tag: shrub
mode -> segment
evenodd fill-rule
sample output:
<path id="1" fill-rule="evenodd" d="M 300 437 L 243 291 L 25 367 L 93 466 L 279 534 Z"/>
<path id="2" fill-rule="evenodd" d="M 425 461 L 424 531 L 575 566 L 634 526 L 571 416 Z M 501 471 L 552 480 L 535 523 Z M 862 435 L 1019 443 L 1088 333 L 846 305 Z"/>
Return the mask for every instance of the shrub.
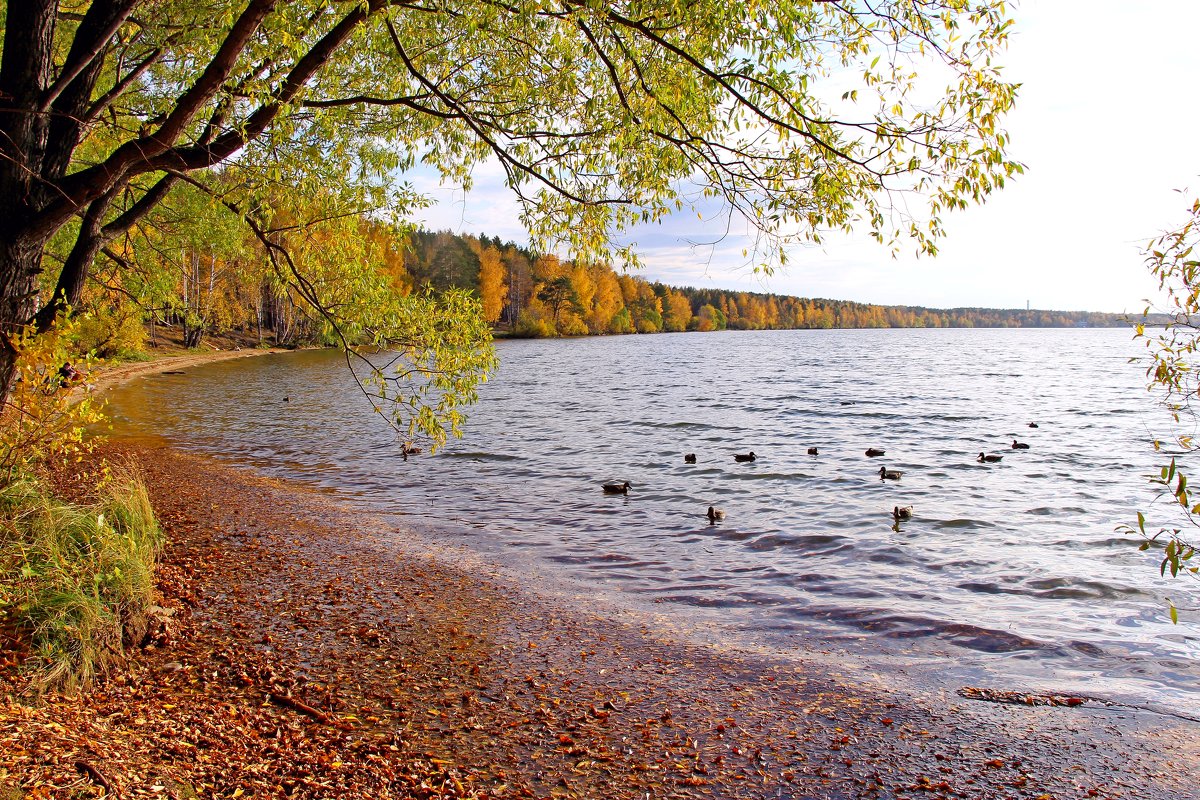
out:
<path id="1" fill-rule="evenodd" d="M 144 484 L 131 468 L 121 467 L 111 472 L 101 486 L 99 499 L 91 505 L 72 505 L 51 499 L 42 483 L 22 475 L 0 490 L 0 624 L 16 632 L 20 641 L 28 642 L 34 687 L 71 689 L 84 685 L 124 654 L 127 645 L 139 642 L 147 631 L 147 611 L 154 601 L 153 571 L 162 540 Z"/>
<path id="2" fill-rule="evenodd" d="M 103 359 L 136 360 L 145 354 L 147 334 L 141 310 L 131 304 L 125 304 L 114 307 L 100 306 L 77 319 L 76 347 L 79 351 L 92 353 L 97 357 Z"/>
<path id="3" fill-rule="evenodd" d="M 99 422 L 102 417 L 96 405 L 88 398 L 72 398 L 70 388 L 73 378 L 67 365 L 72 365 L 85 373 L 90 366 L 88 360 L 78 358 L 73 352 L 73 342 L 78 330 L 77 321 L 63 317 L 48 333 L 13 336 L 11 341 L 18 351 L 17 372 L 12 386 L 0 410 L 0 483 L 9 481 L 33 468 L 36 464 L 80 458 L 91 446 L 92 441 L 84 438 L 86 426 Z"/>
<path id="4" fill-rule="evenodd" d="M 554 326 L 548 321 L 530 311 L 526 310 L 520 313 L 513 335 L 520 337 L 537 338 L 551 337 L 557 334 Z"/>

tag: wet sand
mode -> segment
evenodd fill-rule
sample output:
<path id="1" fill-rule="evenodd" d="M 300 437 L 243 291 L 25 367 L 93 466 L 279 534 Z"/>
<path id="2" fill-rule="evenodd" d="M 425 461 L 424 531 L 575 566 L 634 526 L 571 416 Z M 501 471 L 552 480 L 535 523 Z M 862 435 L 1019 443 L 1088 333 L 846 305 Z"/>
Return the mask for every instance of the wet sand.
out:
<path id="1" fill-rule="evenodd" d="M 542 594 L 507 573 L 364 512 L 353 501 L 271 480 L 203 458 L 145 444 L 108 448 L 140 462 L 170 541 L 161 570 L 163 605 L 175 612 L 170 624 L 129 665 L 79 698 L 54 698 L 34 707 L 13 698 L 13 683 L 0 690 L 0 797 L 86 796 L 104 783 L 118 796 L 198 797 L 963 798 L 1200 798 L 1193 771 L 1200 726 L 1183 720 L 1089 703 L 1074 707 L 1005 705 L 961 699 L 950 686 L 941 696 L 914 695 L 834 672 L 821 659 L 800 662 L 677 640 L 662 614 L 652 620 L 608 613 L 584 599 Z"/>

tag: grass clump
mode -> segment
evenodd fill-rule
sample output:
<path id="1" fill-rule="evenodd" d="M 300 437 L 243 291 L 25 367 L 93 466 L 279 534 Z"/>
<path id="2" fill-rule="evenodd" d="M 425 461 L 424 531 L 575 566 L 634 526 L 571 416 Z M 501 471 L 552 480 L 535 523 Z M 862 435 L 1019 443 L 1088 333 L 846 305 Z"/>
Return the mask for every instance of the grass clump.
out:
<path id="1" fill-rule="evenodd" d="M 7 629 L 9 639 L 28 649 L 28 662 L 33 672 L 33 685 L 40 690 L 55 688 L 70 690 L 84 685 L 123 655 L 127 646 L 140 642 L 148 627 L 147 611 L 155 599 L 153 574 L 162 539 L 144 484 L 130 467 L 113 470 L 100 488 L 97 500 L 90 505 L 73 505 L 54 499 L 39 480 L 19 475 L 0 490 L 0 628 Z"/>

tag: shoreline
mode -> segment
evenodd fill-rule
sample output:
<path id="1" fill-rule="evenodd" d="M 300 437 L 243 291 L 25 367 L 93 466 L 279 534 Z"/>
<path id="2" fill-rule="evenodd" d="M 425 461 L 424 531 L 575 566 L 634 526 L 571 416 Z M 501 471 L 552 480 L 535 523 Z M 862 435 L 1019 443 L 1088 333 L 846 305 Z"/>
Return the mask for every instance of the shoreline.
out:
<path id="1" fill-rule="evenodd" d="M 499 571 L 431 548 L 416 535 L 345 500 L 175 450 L 126 444 L 107 447 L 107 455 L 140 461 L 169 541 L 159 574 L 164 605 L 175 613 L 166 635 L 80 698 L 51 698 L 42 707 L 26 707 L 6 684 L 0 714 L 0 786 L 65 788 L 80 781 L 83 763 L 132 795 L 169 797 L 288 796 L 457 797 L 1029 797 L 1184 798 L 1200 796 L 1183 769 L 1200 744 L 1200 726 L 1114 708 L 996 705 L 953 696 L 916 698 L 851 675 L 831 675 L 826 665 L 681 642 L 650 625 L 609 617 L 590 606 L 540 594 Z"/>
<path id="2" fill-rule="evenodd" d="M 93 395 L 106 393 L 115 387 L 139 377 L 158 375 L 177 369 L 184 369 L 220 361 L 293 352 L 290 348 L 247 348 L 242 349 L 201 351 L 166 354 L 144 361 L 123 362 L 109 366 L 102 366 L 91 374 L 90 388 Z M 78 396 L 87 394 L 77 387 L 72 391 Z"/>

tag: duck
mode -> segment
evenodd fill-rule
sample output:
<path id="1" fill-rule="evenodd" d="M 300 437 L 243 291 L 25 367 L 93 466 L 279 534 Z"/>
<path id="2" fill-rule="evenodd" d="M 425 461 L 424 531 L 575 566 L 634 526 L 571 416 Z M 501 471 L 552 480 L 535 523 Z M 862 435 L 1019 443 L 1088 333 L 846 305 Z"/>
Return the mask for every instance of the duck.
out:
<path id="1" fill-rule="evenodd" d="M 809 447 L 806 452 L 810 455 L 819 455 L 819 451 L 817 447 Z"/>
<path id="2" fill-rule="evenodd" d="M 697 463 L 697 456 L 693 453 L 689 453 L 684 456 L 684 461 L 689 464 L 693 464 Z"/>
<path id="3" fill-rule="evenodd" d="M 1029 449 L 1029 445 L 1025 443 L 1022 443 L 1014 439 L 1011 446 L 1011 449 Z"/>
<path id="4" fill-rule="evenodd" d="M 909 520 L 913 517 L 913 505 L 901 507 L 896 505 L 893 510 L 893 516 L 896 521 Z"/>
<path id="5" fill-rule="evenodd" d="M 627 494 L 632 487 L 631 483 L 627 481 L 619 482 L 611 481 L 602 484 L 604 493 L 613 494 Z"/>
<path id="6" fill-rule="evenodd" d="M 420 447 L 404 441 L 402 444 L 402 452 L 405 457 L 412 455 L 419 454 L 423 451 Z"/>
<path id="7" fill-rule="evenodd" d="M 886 453 L 886 451 L 881 449 L 875 448 L 868 448 L 865 452 L 866 456 L 871 457 L 875 457 L 884 456 Z"/>
<path id="8" fill-rule="evenodd" d="M 887 479 L 890 480 L 899 480 L 904 472 L 896 470 L 890 470 L 885 467 L 881 467 L 879 473 L 881 480 Z"/>
<path id="9" fill-rule="evenodd" d="M 756 460 L 755 452 L 751 451 L 745 454 L 734 454 L 735 461 L 740 462 L 752 462 Z"/>
<path id="10" fill-rule="evenodd" d="M 1039 428 L 1039 424 L 1035 422 L 1029 422 L 1027 427 L 1035 429 Z"/>
<path id="11" fill-rule="evenodd" d="M 977 461 L 981 463 L 991 463 L 1000 462 L 1004 456 L 987 454 L 980 451 Z"/>
<path id="12" fill-rule="evenodd" d="M 718 509 L 710 505 L 706 514 L 710 522 L 710 523 L 719 521 L 723 521 L 726 517 L 726 513 L 724 510 Z"/>

